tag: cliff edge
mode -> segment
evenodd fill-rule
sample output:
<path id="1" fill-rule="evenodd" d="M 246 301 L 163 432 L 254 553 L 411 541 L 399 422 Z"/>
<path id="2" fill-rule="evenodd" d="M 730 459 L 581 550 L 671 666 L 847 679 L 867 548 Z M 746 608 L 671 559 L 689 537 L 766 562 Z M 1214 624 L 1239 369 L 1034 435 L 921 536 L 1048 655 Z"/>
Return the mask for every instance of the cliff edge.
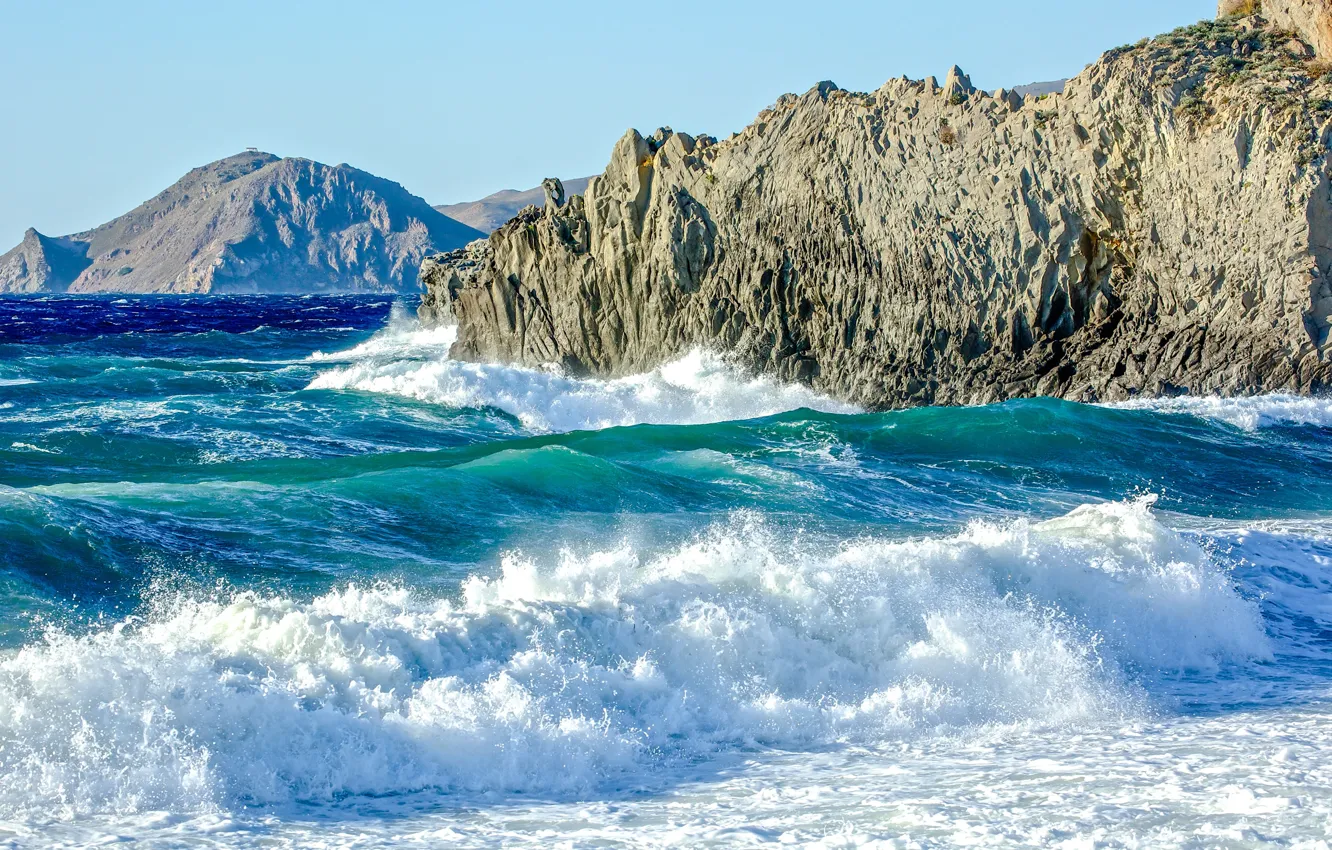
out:
<path id="1" fill-rule="evenodd" d="M 1332 79 L 1314 49 L 1316 22 L 1281 26 L 1255 14 L 1233 14 L 1110 52 L 1068 83 L 1065 93 L 1041 98 L 978 91 L 958 68 L 945 81 L 897 79 L 866 95 L 822 83 L 801 96 L 785 95 L 743 132 L 724 142 L 663 129 L 646 138 L 632 130 L 617 143 L 606 172 L 565 203 L 555 192 L 544 209 L 529 207 L 487 239 L 423 263 L 423 319 L 458 322 L 457 358 L 560 364 L 572 372 L 611 376 L 648 369 L 694 345 L 723 349 L 751 367 L 872 408 L 934 403 L 979 403 L 1036 394 L 1091 401 L 1145 394 L 1315 392 L 1332 381 L 1328 344 L 1332 307 L 1332 212 L 1328 152 L 1332 136 Z"/>
<path id="2" fill-rule="evenodd" d="M 1218 0 L 1218 18 L 1251 15 L 1261 13 L 1276 29 L 1297 32 L 1320 56 L 1332 55 L 1332 0 Z"/>

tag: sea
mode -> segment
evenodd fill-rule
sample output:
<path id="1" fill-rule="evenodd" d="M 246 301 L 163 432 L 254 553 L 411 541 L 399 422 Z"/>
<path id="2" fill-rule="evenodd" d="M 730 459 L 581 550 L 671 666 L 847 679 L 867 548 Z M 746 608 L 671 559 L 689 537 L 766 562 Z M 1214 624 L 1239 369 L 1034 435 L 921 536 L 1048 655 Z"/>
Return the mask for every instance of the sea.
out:
<path id="1" fill-rule="evenodd" d="M 456 329 L 419 325 L 411 302 L 387 297 L 52 297 L 0 299 L 0 847 L 601 848 L 1329 848 L 1332 844 L 1332 398 L 1177 398 L 1095 406 L 1050 399 L 873 413 L 742 370 L 715 351 L 692 351 L 648 373 L 608 380 L 449 357 Z"/>

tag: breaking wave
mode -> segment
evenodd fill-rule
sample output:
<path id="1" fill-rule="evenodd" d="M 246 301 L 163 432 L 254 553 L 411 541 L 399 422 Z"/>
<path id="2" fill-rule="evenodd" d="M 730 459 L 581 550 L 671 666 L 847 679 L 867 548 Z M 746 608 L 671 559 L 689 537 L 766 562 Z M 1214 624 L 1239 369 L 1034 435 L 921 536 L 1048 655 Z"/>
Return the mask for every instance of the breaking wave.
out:
<path id="1" fill-rule="evenodd" d="M 319 374 L 308 389 L 351 390 L 395 395 L 454 408 L 495 408 L 514 416 L 529 430 L 561 432 L 643 424 L 705 424 L 762 417 L 803 408 L 835 413 L 855 413 L 857 408 L 832 400 L 800 385 L 786 385 L 766 377 L 748 376 L 717 354 L 697 349 L 648 373 L 610 380 L 572 378 L 555 371 L 494 364 L 467 363 L 448 359 L 447 352 L 457 334 L 454 327 L 423 329 L 411 320 L 399 320 L 360 346 L 338 355 L 316 354 L 315 359 L 352 361 L 347 365 Z"/>
<path id="2" fill-rule="evenodd" d="M 1229 398 L 1214 396 L 1180 397 L 1152 399 L 1136 399 L 1107 405 L 1116 408 L 1188 415 L 1222 421 L 1246 430 L 1286 425 L 1324 427 L 1332 427 L 1332 397 L 1306 397 L 1284 394 L 1271 394 L 1262 396 Z"/>
<path id="3" fill-rule="evenodd" d="M 341 352 L 315 352 L 307 358 L 307 362 L 352 362 L 370 359 L 378 360 L 408 358 L 420 359 L 447 355 L 450 348 L 457 338 L 457 328 L 453 325 L 442 325 L 434 327 L 424 327 L 415 319 L 410 316 L 400 304 L 395 304 L 385 327 L 363 343 Z"/>
<path id="4" fill-rule="evenodd" d="M 675 548 L 653 554 L 624 545 L 593 553 L 509 553 L 495 577 L 472 576 L 456 599 L 428 598 L 394 586 L 350 586 L 309 601 L 251 593 L 164 602 L 150 615 L 82 636 L 54 632 L 0 662 L 0 816 L 47 818 L 106 812 L 206 810 L 440 789 L 456 792 L 579 794 L 659 764 L 700 761 L 734 749 L 791 749 L 894 740 L 999 726 L 1046 727 L 1131 718 L 1152 710 L 1152 684 L 1163 676 L 1270 657 L 1259 612 L 1203 549 L 1157 523 L 1146 500 L 1083 507 L 1051 522 L 974 523 L 956 536 L 902 540 L 795 541 L 757 514 L 740 513 Z"/>

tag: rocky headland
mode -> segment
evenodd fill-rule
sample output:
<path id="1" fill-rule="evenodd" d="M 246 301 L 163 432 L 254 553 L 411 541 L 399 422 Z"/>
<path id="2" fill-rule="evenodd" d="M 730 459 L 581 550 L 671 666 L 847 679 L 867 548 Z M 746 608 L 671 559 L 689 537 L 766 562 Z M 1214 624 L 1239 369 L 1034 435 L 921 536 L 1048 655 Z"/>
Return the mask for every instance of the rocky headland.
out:
<path id="1" fill-rule="evenodd" d="M 202 166 L 138 208 L 93 230 L 60 238 L 47 237 L 30 228 L 19 246 L 0 257 L 0 293 L 101 292 L 176 293 L 415 291 L 423 258 L 466 244 L 483 234 L 445 216 L 398 184 L 345 165 L 329 166 L 309 160 L 250 151 Z"/>
<path id="2" fill-rule="evenodd" d="M 896 79 L 868 94 L 822 83 L 802 95 L 784 95 L 744 131 L 724 141 L 664 129 L 646 137 L 632 130 L 617 143 L 606 171 L 570 199 L 554 181 L 544 208 L 528 207 L 484 241 L 425 261 L 423 319 L 458 322 L 454 357 L 559 365 L 575 373 L 611 376 L 646 370 L 696 345 L 724 350 L 749 367 L 873 408 L 935 403 L 978 403 L 1039 394 L 1082 400 L 1116 400 L 1137 394 L 1314 392 L 1332 382 L 1328 329 L 1332 318 L 1332 216 L 1328 148 L 1332 140 L 1332 32 L 1325 0 L 1268 0 L 1264 5 L 1226 0 L 1219 18 L 1106 53 L 1054 96 L 978 91 L 956 67 L 944 81 Z"/>

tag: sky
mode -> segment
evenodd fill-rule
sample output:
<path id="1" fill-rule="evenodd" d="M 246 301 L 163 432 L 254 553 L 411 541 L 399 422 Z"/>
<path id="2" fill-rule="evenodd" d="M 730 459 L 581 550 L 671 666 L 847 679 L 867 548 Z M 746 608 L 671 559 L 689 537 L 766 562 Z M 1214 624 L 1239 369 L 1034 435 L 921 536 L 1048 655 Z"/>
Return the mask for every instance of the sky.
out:
<path id="1" fill-rule="evenodd" d="M 0 254 L 19 241 L 29 225 L 53 237 L 91 228 L 135 207 L 195 167 L 253 146 L 277 154 L 350 164 L 395 181 L 435 204 L 475 199 L 504 188 L 530 188 L 547 176 L 580 177 L 602 171 L 615 141 L 631 126 L 647 132 L 661 126 L 722 137 L 742 128 L 784 92 L 804 92 L 823 79 L 866 92 L 897 76 L 941 78 L 957 63 L 986 89 L 1073 76 L 1107 49 L 1215 15 L 1215 0 L 1121 0 L 1092 4 L 1053 0 L 951 0 L 945 3 L 845 0 L 664 3 L 383 0 L 372 3 L 285 0 L 206 2 L 0 0 L 0 112 Z"/>

